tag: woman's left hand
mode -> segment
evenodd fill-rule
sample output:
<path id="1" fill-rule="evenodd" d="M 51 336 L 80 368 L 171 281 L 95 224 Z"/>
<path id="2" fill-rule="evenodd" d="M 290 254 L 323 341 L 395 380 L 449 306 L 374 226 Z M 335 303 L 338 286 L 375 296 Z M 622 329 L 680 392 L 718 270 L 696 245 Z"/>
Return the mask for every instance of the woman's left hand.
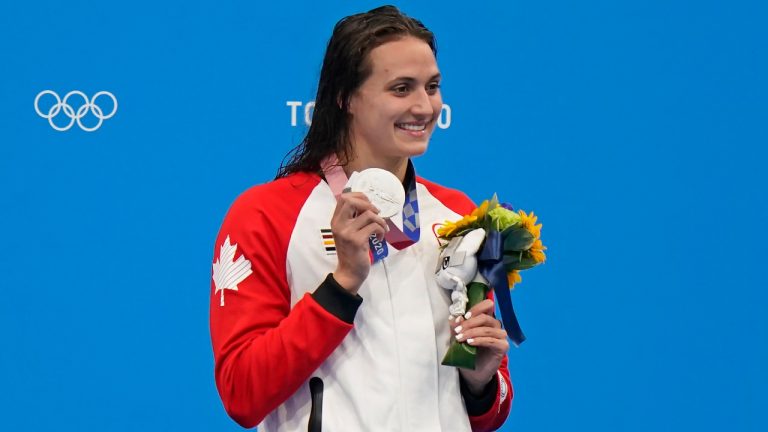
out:
<path id="1" fill-rule="evenodd" d="M 486 386 L 494 377 L 509 349 L 506 331 L 501 328 L 501 323 L 493 317 L 494 303 L 491 299 L 487 299 L 475 305 L 468 313 L 469 319 L 461 317 L 458 323 L 452 320 L 451 325 L 454 335 L 459 342 L 465 342 L 477 348 L 476 366 L 474 370 L 459 368 L 459 372 L 473 394 L 480 395 Z"/>

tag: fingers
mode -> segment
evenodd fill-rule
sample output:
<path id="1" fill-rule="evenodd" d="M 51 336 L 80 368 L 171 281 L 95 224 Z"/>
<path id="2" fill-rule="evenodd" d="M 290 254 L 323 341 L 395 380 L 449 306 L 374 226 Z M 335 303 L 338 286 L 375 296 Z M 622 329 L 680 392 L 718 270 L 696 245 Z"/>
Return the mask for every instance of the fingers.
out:
<path id="1" fill-rule="evenodd" d="M 460 325 L 464 325 L 463 322 L 470 319 L 474 316 L 487 315 L 493 315 L 494 309 L 494 303 L 491 299 L 486 299 L 481 302 L 477 304 L 468 311 L 465 315 L 457 317 L 449 317 L 450 324 L 452 329 L 454 329 Z"/>
<path id="2" fill-rule="evenodd" d="M 366 230 L 371 225 L 373 225 L 380 230 L 382 234 L 388 230 L 386 221 L 370 210 L 367 210 L 358 215 L 347 224 L 348 228 L 353 231 L 357 231 Z"/>
<path id="3" fill-rule="evenodd" d="M 475 306 L 466 314 L 462 317 L 451 321 L 451 326 L 457 334 L 467 330 L 478 327 L 484 327 L 501 328 L 501 322 L 493 317 L 493 302 L 487 299 Z"/>
<path id="4" fill-rule="evenodd" d="M 501 327 L 501 323 L 497 320 L 487 315 L 482 315 L 461 322 L 453 329 L 455 335 L 463 334 L 466 338 L 474 336 L 486 336 L 498 333 L 489 331 L 504 331 Z"/>
<path id="5" fill-rule="evenodd" d="M 462 343 L 468 339 L 474 339 L 482 337 L 489 337 L 493 338 L 506 339 L 507 335 L 506 331 L 504 329 L 489 327 L 477 327 L 469 329 L 461 329 L 456 335 L 456 339 Z"/>
<path id="6" fill-rule="evenodd" d="M 487 327 L 476 327 L 463 331 L 455 336 L 458 342 L 465 342 L 471 346 L 488 348 L 497 353 L 504 354 L 509 350 L 509 343 L 507 340 L 507 334 L 505 330 L 499 328 Z"/>
<path id="7" fill-rule="evenodd" d="M 354 219 L 357 215 L 369 211 L 370 211 L 377 215 L 380 211 L 373 205 L 363 193 L 357 192 L 350 192 L 339 195 L 333 217 L 332 219 L 337 220 L 337 219 L 346 220 Z"/>
<path id="8" fill-rule="evenodd" d="M 475 370 L 460 369 L 460 373 L 468 383 L 475 383 L 482 388 L 492 377 L 496 372 L 509 351 L 510 345 L 507 339 L 507 333 L 502 327 L 500 322 L 493 317 L 494 307 L 493 300 L 486 299 L 472 307 L 464 316 L 458 318 L 458 322 L 451 320 L 451 325 L 456 340 L 478 348 L 478 356 Z"/>
<path id="9" fill-rule="evenodd" d="M 337 242 L 337 246 L 342 243 L 350 242 L 359 247 L 365 247 L 368 243 L 369 239 L 374 233 L 380 241 L 389 229 L 385 220 L 368 210 L 363 213 L 358 215 L 354 218 L 341 223 L 332 223 L 332 232 Z"/>
<path id="10" fill-rule="evenodd" d="M 477 347 L 490 349 L 493 352 L 497 354 L 503 355 L 507 353 L 510 347 L 509 343 L 506 338 L 506 332 L 504 338 L 490 337 L 478 337 L 470 338 L 466 339 L 467 344 Z"/>
<path id="11" fill-rule="evenodd" d="M 475 305 L 464 317 L 461 317 L 457 320 L 451 320 L 450 324 L 455 336 L 456 340 L 460 342 L 467 342 L 470 346 L 487 347 L 499 352 L 506 352 L 509 348 L 506 331 L 502 327 L 500 321 L 491 316 L 494 310 L 494 304 L 492 300 L 487 299 Z"/>
<path id="12" fill-rule="evenodd" d="M 343 237 L 349 236 L 362 231 L 365 236 L 365 241 L 371 234 L 376 233 L 379 238 L 382 238 L 384 233 L 389 229 L 386 221 L 378 215 L 379 211 L 368 199 L 364 194 L 357 192 L 349 192 L 340 195 L 334 213 L 331 224 L 335 236 L 339 235 Z M 355 236 L 362 241 L 362 236 Z M 376 224 L 379 228 L 370 225 Z"/>
<path id="13" fill-rule="evenodd" d="M 456 317 L 458 318 L 449 317 L 449 321 L 451 329 L 453 330 L 454 334 L 458 334 L 463 332 L 474 327 L 477 327 L 484 324 L 494 326 L 488 318 L 493 319 L 487 315 L 480 315 L 478 316 L 474 316 L 469 320 L 465 319 L 464 316 Z"/>
<path id="14" fill-rule="evenodd" d="M 381 241 L 388 229 L 386 221 L 378 215 L 379 211 L 368 199 L 364 194 L 353 192 L 344 192 L 338 198 L 331 221 L 331 229 L 335 243 L 338 262 L 334 276 L 346 281 L 345 289 L 355 292 L 367 277 L 370 270 L 369 240 L 373 234 Z"/>
<path id="15" fill-rule="evenodd" d="M 479 315 L 484 314 L 493 315 L 494 309 L 494 303 L 491 299 L 486 299 L 481 302 L 477 304 L 470 309 L 470 317 Z"/>

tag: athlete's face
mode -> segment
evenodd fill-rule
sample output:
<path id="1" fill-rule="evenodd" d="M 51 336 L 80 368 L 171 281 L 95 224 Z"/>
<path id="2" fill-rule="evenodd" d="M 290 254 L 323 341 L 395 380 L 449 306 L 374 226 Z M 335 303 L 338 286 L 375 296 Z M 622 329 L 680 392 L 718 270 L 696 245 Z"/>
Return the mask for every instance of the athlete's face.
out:
<path id="1" fill-rule="evenodd" d="M 350 131 L 353 146 L 357 156 L 371 161 L 394 161 L 422 154 L 426 151 L 429 139 L 442 107 L 442 100 L 439 87 L 440 76 L 435 57 L 428 44 L 417 38 L 408 37 L 386 43 L 375 48 L 369 54 L 372 72 L 350 99 L 349 110 L 352 115 Z"/>

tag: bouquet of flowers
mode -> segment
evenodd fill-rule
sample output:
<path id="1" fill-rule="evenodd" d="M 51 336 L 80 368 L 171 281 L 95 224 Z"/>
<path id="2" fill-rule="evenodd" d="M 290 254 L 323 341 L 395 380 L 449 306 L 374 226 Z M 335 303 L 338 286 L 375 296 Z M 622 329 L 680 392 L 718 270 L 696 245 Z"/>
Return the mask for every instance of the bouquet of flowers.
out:
<path id="1" fill-rule="evenodd" d="M 540 238 L 542 224 L 536 224 L 537 218 L 533 212 L 517 211 L 507 204 L 500 204 L 495 194 L 491 200 L 486 200 L 470 214 L 457 221 L 446 221 L 436 232 L 443 245 L 436 276 L 439 286 L 452 290 L 451 297 L 453 303 L 449 309 L 452 316 L 458 316 L 485 299 L 490 289 L 494 290 L 496 302 L 502 315 L 502 322 L 512 342 L 518 345 L 525 340 L 512 308 L 510 290 L 521 281 L 520 271 L 533 267 L 546 261 L 545 248 Z M 454 340 L 441 364 L 474 369 L 476 348 Z"/>

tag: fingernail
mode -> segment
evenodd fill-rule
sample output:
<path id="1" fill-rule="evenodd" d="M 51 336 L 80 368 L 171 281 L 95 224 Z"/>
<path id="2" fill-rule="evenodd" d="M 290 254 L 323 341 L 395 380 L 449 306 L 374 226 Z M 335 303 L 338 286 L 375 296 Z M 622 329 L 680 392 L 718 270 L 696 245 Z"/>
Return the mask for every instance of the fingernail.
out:
<path id="1" fill-rule="evenodd" d="M 465 341 L 469 344 L 473 344 L 474 343 L 474 339 L 470 338 Z"/>
<path id="2" fill-rule="evenodd" d="M 456 322 L 454 323 L 459 323 L 462 318 L 463 317 L 459 316 L 454 320 Z"/>
<path id="3" fill-rule="evenodd" d="M 459 326 L 455 328 L 455 331 L 458 335 L 461 332 L 462 328 L 462 326 Z"/>
<path id="4" fill-rule="evenodd" d="M 464 337 L 463 334 L 458 334 L 456 337 L 457 340 L 460 341 L 462 341 L 460 340 Z"/>
<path id="5" fill-rule="evenodd" d="M 464 315 L 465 319 L 470 319 L 472 315 L 471 311 L 469 312 L 468 312 Z"/>

